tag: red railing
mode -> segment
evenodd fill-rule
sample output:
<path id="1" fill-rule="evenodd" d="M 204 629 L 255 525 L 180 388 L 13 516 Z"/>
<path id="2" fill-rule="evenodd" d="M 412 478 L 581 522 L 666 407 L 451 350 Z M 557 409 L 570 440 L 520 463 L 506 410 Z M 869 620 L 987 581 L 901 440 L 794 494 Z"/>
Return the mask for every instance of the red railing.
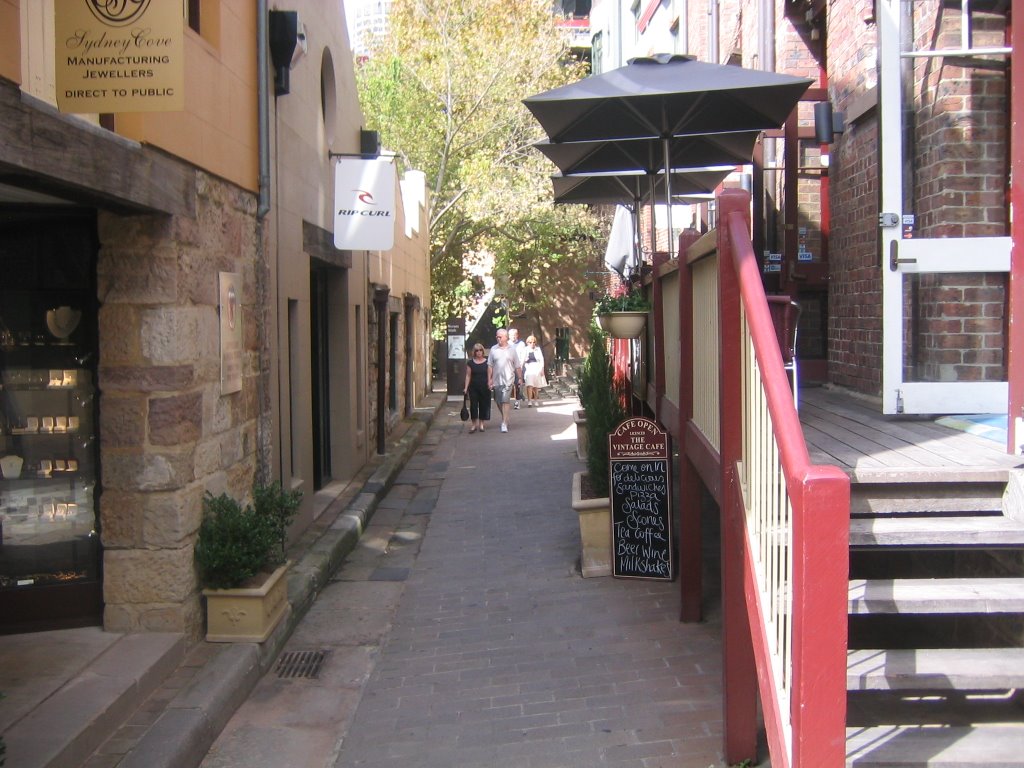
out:
<path id="1" fill-rule="evenodd" d="M 680 465 L 681 619 L 700 619 L 699 544 L 701 483 L 715 497 L 721 510 L 725 753 L 729 764 L 756 757 L 758 696 L 774 766 L 790 768 L 837 768 L 845 764 L 845 718 L 849 496 L 849 479 L 836 467 L 811 465 L 750 239 L 749 194 L 738 190 L 723 193 L 718 200 L 720 224 L 715 241 L 688 239 L 676 264 L 659 266 L 653 278 L 657 298 L 659 279 L 678 287 L 678 310 L 656 301 L 655 312 L 678 312 L 679 346 L 655 325 L 654 366 L 665 366 L 680 356 L 678 392 L 666 391 L 664 375 L 656 376 L 649 399 L 683 449 Z"/>

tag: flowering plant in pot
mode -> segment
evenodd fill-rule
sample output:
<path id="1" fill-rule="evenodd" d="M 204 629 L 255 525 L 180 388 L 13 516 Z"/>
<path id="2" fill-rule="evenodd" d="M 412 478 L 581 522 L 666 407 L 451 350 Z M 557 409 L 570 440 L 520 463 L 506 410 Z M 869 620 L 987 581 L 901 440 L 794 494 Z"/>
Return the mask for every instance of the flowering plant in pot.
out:
<path id="1" fill-rule="evenodd" d="M 595 304 L 594 314 L 600 327 L 614 338 L 637 338 L 645 327 L 647 314 L 651 309 L 651 304 L 638 283 L 629 282 L 622 285 L 618 290 L 602 295 Z"/>
<path id="2" fill-rule="evenodd" d="M 301 503 L 301 491 L 285 491 L 277 482 L 254 487 L 251 503 L 244 505 L 226 494 L 215 496 L 207 492 L 203 501 L 204 513 L 195 550 L 195 557 L 207 602 L 207 639 L 213 641 L 264 641 L 284 615 L 288 606 L 285 575 L 289 564 L 285 558 L 287 530 Z"/>

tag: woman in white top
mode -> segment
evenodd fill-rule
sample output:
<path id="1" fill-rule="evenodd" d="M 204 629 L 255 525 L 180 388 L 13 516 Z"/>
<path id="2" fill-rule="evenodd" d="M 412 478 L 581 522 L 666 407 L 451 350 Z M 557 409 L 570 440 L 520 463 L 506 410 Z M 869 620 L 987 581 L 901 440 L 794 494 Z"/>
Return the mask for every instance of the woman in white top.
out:
<path id="1" fill-rule="evenodd" d="M 524 376 L 526 390 L 527 406 L 539 405 L 539 389 L 547 387 L 543 354 L 535 336 L 531 335 L 526 339 L 526 349 L 522 356 L 523 360 Z"/>

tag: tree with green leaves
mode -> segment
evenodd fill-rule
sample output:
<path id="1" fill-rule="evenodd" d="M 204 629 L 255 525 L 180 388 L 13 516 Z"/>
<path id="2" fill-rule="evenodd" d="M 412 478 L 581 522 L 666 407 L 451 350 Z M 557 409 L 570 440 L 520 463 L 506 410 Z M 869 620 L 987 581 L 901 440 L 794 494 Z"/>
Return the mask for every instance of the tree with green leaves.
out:
<path id="1" fill-rule="evenodd" d="M 443 330 L 445 317 L 463 315 L 483 289 L 469 268 L 484 253 L 494 259 L 493 274 L 498 285 L 514 286 L 516 302 L 539 306 L 547 299 L 542 287 L 545 276 L 556 265 L 593 263 L 602 225 L 584 206 L 552 206 L 549 176 L 554 168 L 530 145 L 544 135 L 521 101 L 525 97 L 584 77 L 586 66 L 570 56 L 564 32 L 558 29 L 549 0 L 394 0 L 389 17 L 389 32 L 357 67 L 357 83 L 368 127 L 379 131 L 384 145 L 398 154 L 406 166 L 425 172 L 432 200 L 430 227 L 433 314 L 435 327 Z"/>

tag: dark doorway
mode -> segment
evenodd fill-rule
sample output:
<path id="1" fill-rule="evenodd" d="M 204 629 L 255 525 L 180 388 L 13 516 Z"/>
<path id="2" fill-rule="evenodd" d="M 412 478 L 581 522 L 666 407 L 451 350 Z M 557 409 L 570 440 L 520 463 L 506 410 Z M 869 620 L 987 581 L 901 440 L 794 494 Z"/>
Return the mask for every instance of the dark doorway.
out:
<path id="1" fill-rule="evenodd" d="M 389 388 L 388 407 L 390 411 L 395 412 L 398 408 L 398 390 L 399 380 L 398 369 L 399 357 L 398 353 L 399 331 L 399 313 L 389 313 Z"/>
<path id="2" fill-rule="evenodd" d="M 313 466 L 313 480 L 314 490 L 320 490 L 331 478 L 330 407 L 330 374 L 328 303 L 328 275 L 326 270 L 313 268 L 310 275 L 311 379 L 312 404 Z"/>

